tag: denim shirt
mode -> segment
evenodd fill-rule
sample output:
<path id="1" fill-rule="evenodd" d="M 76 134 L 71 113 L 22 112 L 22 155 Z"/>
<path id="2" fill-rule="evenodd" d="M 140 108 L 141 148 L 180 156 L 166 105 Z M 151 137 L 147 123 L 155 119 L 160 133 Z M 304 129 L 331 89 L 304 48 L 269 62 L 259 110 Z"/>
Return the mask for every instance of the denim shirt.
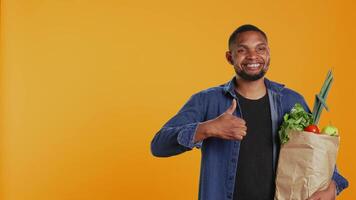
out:
<path id="1" fill-rule="evenodd" d="M 200 123 L 217 117 L 226 111 L 231 106 L 233 98 L 237 100 L 237 107 L 234 113 L 235 116 L 243 118 L 243 111 L 240 106 L 235 91 L 236 83 L 235 76 L 232 80 L 225 84 L 207 89 L 192 95 L 179 112 L 162 127 L 154 137 L 151 143 L 151 151 L 154 156 L 161 157 L 167 157 L 177 155 L 195 148 L 201 149 L 202 154 L 199 187 L 199 199 L 204 200 L 229 200 L 233 198 L 234 185 L 239 154 L 240 141 L 234 140 L 228 140 L 212 137 L 196 143 L 193 142 L 197 127 Z M 278 134 L 278 129 L 282 122 L 284 114 L 290 112 L 295 103 L 299 103 L 304 107 L 306 111 L 311 112 L 303 97 L 295 91 L 287 88 L 283 85 L 264 78 L 264 82 L 267 88 L 270 105 L 272 124 L 273 152 L 273 165 L 274 173 L 276 173 L 280 144 Z M 336 182 L 337 195 L 348 186 L 348 181 L 338 173 L 336 166 L 332 178 Z"/>

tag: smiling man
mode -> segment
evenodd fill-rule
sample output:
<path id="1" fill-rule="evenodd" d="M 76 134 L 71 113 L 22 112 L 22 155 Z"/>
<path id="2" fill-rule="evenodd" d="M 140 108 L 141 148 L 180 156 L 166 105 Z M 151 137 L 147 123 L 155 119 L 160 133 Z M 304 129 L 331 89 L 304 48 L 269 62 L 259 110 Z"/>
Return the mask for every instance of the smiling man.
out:
<path id="1" fill-rule="evenodd" d="M 226 56 L 227 61 L 233 66 L 236 73 L 232 80 L 225 84 L 204 90 L 193 95 L 177 114 L 164 125 L 155 136 L 151 143 L 151 150 L 153 155 L 159 157 L 167 157 L 180 154 L 196 147 L 201 149 L 202 154 L 199 190 L 199 199 L 206 200 L 270 200 L 274 199 L 276 170 L 280 146 L 278 134 L 278 129 L 285 113 L 289 112 L 296 103 L 300 103 L 306 110 L 310 111 L 303 97 L 299 94 L 281 84 L 268 80 L 265 76 L 270 64 L 270 51 L 266 34 L 256 26 L 250 25 L 243 25 L 236 29 L 230 36 Z M 344 189 L 348 186 L 348 181 L 335 170 L 333 176 L 333 180 L 327 189 L 316 193 L 309 199 L 318 200 L 331 200 Z"/>

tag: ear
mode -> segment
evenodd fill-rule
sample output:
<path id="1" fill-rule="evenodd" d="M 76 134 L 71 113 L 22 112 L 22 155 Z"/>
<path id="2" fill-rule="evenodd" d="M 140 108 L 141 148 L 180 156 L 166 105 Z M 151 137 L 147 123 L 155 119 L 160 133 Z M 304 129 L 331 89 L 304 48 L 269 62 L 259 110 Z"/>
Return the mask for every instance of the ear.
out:
<path id="1" fill-rule="evenodd" d="M 233 65 L 234 61 L 233 63 L 232 55 L 231 51 L 226 51 L 226 55 L 225 53 L 226 58 L 229 63 L 229 64 Z"/>

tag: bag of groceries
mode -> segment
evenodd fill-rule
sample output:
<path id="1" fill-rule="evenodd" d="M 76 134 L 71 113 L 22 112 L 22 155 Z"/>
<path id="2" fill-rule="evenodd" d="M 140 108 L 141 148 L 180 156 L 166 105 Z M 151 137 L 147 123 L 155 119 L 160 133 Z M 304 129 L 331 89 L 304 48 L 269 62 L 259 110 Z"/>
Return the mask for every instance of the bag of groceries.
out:
<path id="1" fill-rule="evenodd" d="M 325 101 L 333 79 L 331 71 L 330 70 L 320 93 L 316 97 L 312 113 L 307 113 L 301 105 L 297 103 L 292 109 L 290 113 L 285 114 L 279 133 L 281 144 L 276 179 L 276 187 L 275 200 L 304 200 L 308 198 L 316 192 L 327 188 L 331 181 L 335 166 L 339 143 L 339 136 L 338 129 L 330 124 L 319 131 L 318 124 L 322 109 L 325 108 L 328 110 Z"/>

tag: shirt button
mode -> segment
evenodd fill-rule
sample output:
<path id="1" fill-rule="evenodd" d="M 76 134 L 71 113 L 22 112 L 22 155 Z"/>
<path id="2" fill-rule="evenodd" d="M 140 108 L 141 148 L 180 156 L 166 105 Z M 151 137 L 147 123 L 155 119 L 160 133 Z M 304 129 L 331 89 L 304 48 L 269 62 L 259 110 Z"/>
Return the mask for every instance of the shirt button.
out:
<path id="1" fill-rule="evenodd" d="M 236 163 L 236 159 L 234 158 L 230 161 L 234 163 L 235 161 Z"/>
<path id="2" fill-rule="evenodd" d="M 233 180 L 233 176 L 231 176 L 230 175 L 229 180 Z"/>

